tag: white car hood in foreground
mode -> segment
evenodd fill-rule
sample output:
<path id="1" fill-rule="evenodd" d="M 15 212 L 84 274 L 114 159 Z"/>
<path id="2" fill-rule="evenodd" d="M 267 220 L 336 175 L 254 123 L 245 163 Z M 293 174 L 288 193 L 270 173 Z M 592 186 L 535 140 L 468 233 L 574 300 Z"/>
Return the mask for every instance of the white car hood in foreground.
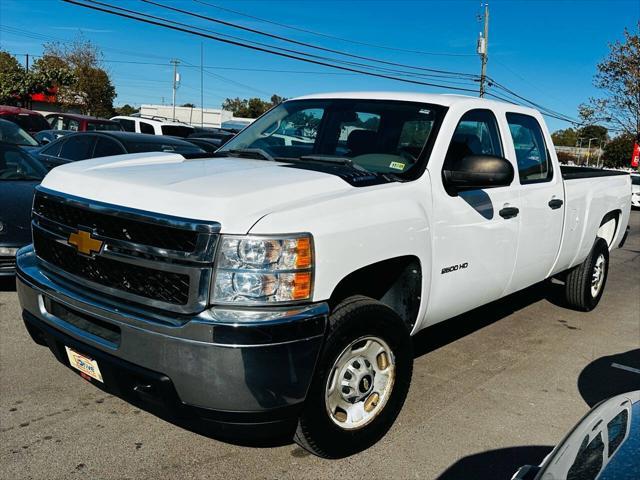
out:
<path id="1" fill-rule="evenodd" d="M 67 164 L 53 169 L 45 178 L 41 185 L 48 189 L 96 201 L 190 219 L 216 221 L 222 223 L 222 231 L 228 233 L 246 233 L 261 218 L 269 213 L 304 204 L 312 204 L 355 188 L 334 175 L 295 168 L 283 167 L 281 163 L 241 158 L 216 158 L 187 160 L 180 155 L 167 153 L 149 153 L 100 158 Z"/>

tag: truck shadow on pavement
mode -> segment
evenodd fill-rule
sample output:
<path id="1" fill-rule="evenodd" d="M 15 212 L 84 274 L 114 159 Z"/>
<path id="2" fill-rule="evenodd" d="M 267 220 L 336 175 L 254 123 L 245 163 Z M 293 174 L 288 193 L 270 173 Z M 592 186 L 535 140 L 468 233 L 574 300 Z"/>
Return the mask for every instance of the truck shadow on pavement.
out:
<path id="1" fill-rule="evenodd" d="M 620 394 L 640 389 L 640 348 L 613 355 L 600 357 L 586 366 L 579 375 L 577 383 L 580 394 L 587 404 L 592 407 L 601 401 Z"/>
<path id="2" fill-rule="evenodd" d="M 539 465 L 546 455 L 552 450 L 553 446 L 532 445 L 534 446 L 525 446 L 511 447 L 487 451 L 463 457 L 436 478 L 439 480 L 462 480 L 466 479 L 481 480 L 509 480 L 522 465 Z"/>
<path id="3" fill-rule="evenodd" d="M 545 281 L 473 310 L 423 329 L 413 337 L 414 357 L 417 358 L 473 333 L 506 317 L 528 306 L 541 300 L 545 300 L 557 306 L 565 307 L 564 292 L 564 285 L 553 283 L 549 281 Z"/>

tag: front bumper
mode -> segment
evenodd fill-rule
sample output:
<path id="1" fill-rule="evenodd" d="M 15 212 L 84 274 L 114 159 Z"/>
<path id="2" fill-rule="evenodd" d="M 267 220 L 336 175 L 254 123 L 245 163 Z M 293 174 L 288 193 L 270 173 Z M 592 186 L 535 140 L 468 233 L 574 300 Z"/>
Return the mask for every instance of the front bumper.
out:
<path id="1" fill-rule="evenodd" d="M 77 286 L 60 277 L 41 268 L 31 246 L 19 250 L 17 257 L 17 289 L 26 326 L 35 341 L 47 345 L 61 362 L 69 366 L 64 347 L 68 346 L 95 359 L 102 370 L 104 364 L 104 385 L 91 381 L 121 397 L 155 401 L 170 409 L 189 408 L 232 423 L 260 423 L 259 418 L 270 419 L 280 411 L 291 415 L 302 404 L 313 375 L 317 358 L 322 345 L 329 307 L 323 303 L 299 307 L 273 308 L 256 311 L 221 309 L 212 308 L 192 317 L 179 316 L 139 309 L 106 296 L 98 296 L 86 291 L 81 293 Z"/>

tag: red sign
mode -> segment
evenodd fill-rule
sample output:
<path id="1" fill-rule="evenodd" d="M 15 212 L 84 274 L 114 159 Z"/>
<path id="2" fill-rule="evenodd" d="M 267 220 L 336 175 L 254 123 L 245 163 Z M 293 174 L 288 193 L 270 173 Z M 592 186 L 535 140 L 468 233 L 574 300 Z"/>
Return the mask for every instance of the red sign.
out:
<path id="1" fill-rule="evenodd" d="M 31 94 L 31 100 L 34 101 L 49 103 L 56 103 L 57 99 L 58 87 L 53 87 L 49 89 L 44 93 Z"/>
<path id="2" fill-rule="evenodd" d="M 636 168 L 640 165 L 640 146 L 638 142 L 635 142 L 632 156 L 631 161 L 631 167 Z"/>

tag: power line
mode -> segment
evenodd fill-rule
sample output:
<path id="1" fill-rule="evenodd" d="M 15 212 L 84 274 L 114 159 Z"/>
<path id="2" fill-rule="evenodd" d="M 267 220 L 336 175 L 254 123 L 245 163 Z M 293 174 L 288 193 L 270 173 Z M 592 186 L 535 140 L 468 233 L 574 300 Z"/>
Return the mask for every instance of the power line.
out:
<path id="1" fill-rule="evenodd" d="M 248 18 L 300 32 L 340 41 L 357 45 L 365 46 L 392 51 L 433 56 L 440 56 L 459 57 L 474 56 L 474 54 L 444 52 L 433 52 L 407 49 L 376 44 L 350 39 L 292 26 L 263 18 L 251 15 L 231 9 L 199 0 L 192 0 L 193 2 L 212 7 L 224 11 L 236 14 Z"/>
<path id="2" fill-rule="evenodd" d="M 0 30 L 13 35 L 26 37 L 38 40 L 62 43 L 63 44 L 73 44 L 75 40 L 64 39 L 46 34 L 38 33 L 16 27 L 0 24 Z M 129 50 L 125 50 L 109 47 L 101 47 L 102 50 L 110 51 L 124 55 L 143 58 L 156 58 L 160 59 L 165 57 L 149 53 L 135 53 Z"/>
<path id="3" fill-rule="evenodd" d="M 64 2 L 90 9 L 134 20 L 141 22 L 166 28 L 210 39 L 221 42 L 271 54 L 278 56 L 341 70 L 348 71 L 374 77 L 395 80 L 412 84 L 462 91 L 475 92 L 475 90 L 467 88 L 455 87 L 403 78 L 373 72 L 329 63 L 286 53 L 270 50 L 266 48 L 253 46 L 240 42 L 223 38 L 160 22 L 132 15 L 111 10 L 94 5 L 90 5 L 76 0 L 63 0 Z"/>
<path id="4" fill-rule="evenodd" d="M 222 33 L 208 29 L 145 13 L 94 0 L 84 0 L 90 3 L 100 5 L 123 12 L 156 20 L 187 28 L 209 33 L 229 39 L 236 40 L 242 43 L 249 44 L 291 54 L 305 56 L 314 59 L 352 66 L 360 67 L 384 73 L 390 73 L 399 76 L 411 77 L 442 78 L 454 78 L 471 82 L 476 80 L 477 76 L 470 74 L 455 72 L 448 73 L 447 71 L 408 66 L 410 68 L 437 73 L 424 73 L 410 72 L 371 65 L 352 61 L 344 60 L 322 56 L 269 44 L 250 40 L 232 35 Z M 451 82 L 468 86 L 468 84 L 457 82 Z M 176 10 L 171 7 L 164 7 L 171 10 Z M 89 5 L 83 5 L 89 8 Z"/>
<path id="5" fill-rule="evenodd" d="M 151 0 L 140 0 L 141 2 L 156 6 L 161 8 L 219 24 L 275 39 L 305 47 L 366 61 L 378 63 L 396 67 L 407 68 L 420 71 L 426 71 L 436 73 L 441 73 L 472 78 L 476 78 L 476 75 L 464 73 L 420 67 L 377 59 L 372 57 L 357 55 L 304 42 L 252 28 L 215 18 L 162 4 Z M 95 0 L 86 0 L 92 3 L 103 4 Z"/>

